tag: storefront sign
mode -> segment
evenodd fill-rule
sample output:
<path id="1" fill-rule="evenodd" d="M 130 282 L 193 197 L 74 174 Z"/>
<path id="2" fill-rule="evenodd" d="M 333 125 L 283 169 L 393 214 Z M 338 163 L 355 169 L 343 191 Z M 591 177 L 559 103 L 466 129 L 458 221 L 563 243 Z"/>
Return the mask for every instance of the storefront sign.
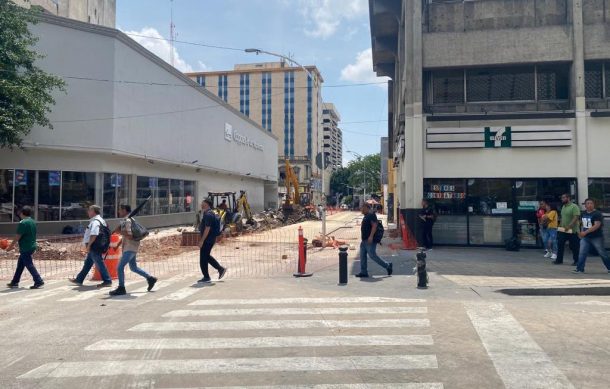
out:
<path id="1" fill-rule="evenodd" d="M 245 146 L 249 147 L 258 151 L 264 151 L 263 145 L 251 139 L 247 136 L 233 129 L 232 125 L 228 123 L 225 123 L 225 129 L 224 134 L 225 140 L 230 142 L 234 141 L 239 144 Z"/>
<path id="2" fill-rule="evenodd" d="M 572 129 L 568 127 L 555 126 L 489 126 L 487 127 L 466 127 L 444 128 L 426 128 L 426 148 L 431 149 L 480 148 L 503 148 L 526 147 L 565 147 L 572 146 Z"/>
<path id="3" fill-rule="evenodd" d="M 59 171 L 49 171 L 48 176 L 48 185 L 51 187 L 56 187 L 60 186 L 61 178 L 61 172 Z"/>
<path id="4" fill-rule="evenodd" d="M 465 199 L 465 192 L 455 192 L 455 185 L 430 185 L 430 192 L 425 193 L 425 197 L 429 199 Z"/>
<path id="5" fill-rule="evenodd" d="M 537 210 L 539 206 L 539 202 L 537 201 L 520 201 L 519 203 L 518 210 L 533 211 Z"/>
<path id="6" fill-rule="evenodd" d="M 18 186 L 27 186 L 28 182 L 28 174 L 27 170 L 15 170 L 15 185 Z"/>

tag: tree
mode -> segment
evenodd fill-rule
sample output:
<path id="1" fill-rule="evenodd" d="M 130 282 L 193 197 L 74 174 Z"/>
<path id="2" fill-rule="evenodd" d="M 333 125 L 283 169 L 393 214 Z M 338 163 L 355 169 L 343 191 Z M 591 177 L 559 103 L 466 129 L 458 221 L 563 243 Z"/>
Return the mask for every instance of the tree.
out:
<path id="1" fill-rule="evenodd" d="M 46 117 L 55 101 L 51 94 L 54 89 L 65 91 L 65 84 L 61 78 L 46 73 L 35 65 L 35 61 L 44 57 L 31 48 L 39 40 L 29 31 L 28 24 L 36 24 L 38 12 L 38 8 L 26 9 L 16 5 L 10 0 L 0 0 L 0 148 L 7 148 L 11 149 L 22 146 L 23 137 L 29 133 L 34 125 L 38 125 L 52 129 L 52 124 Z"/>
<path id="2" fill-rule="evenodd" d="M 350 162 L 347 167 L 341 168 L 331 175 L 330 187 L 333 193 L 340 193 L 344 195 L 352 194 L 354 191 L 347 187 L 358 188 L 357 193 L 362 193 L 366 187 L 366 195 L 380 191 L 380 179 L 381 159 L 380 154 L 372 154 L 357 159 Z"/>

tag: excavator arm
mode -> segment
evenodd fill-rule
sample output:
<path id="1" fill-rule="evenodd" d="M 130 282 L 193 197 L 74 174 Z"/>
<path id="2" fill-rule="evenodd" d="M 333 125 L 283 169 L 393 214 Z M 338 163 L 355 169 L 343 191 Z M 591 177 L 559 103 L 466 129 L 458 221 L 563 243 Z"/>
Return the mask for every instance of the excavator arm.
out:
<path id="1" fill-rule="evenodd" d="M 297 177 L 295 173 L 290 164 L 288 158 L 285 161 L 285 166 L 286 176 L 285 180 L 286 186 L 286 205 L 294 204 L 298 204 L 300 200 L 300 196 L 299 185 Z"/>

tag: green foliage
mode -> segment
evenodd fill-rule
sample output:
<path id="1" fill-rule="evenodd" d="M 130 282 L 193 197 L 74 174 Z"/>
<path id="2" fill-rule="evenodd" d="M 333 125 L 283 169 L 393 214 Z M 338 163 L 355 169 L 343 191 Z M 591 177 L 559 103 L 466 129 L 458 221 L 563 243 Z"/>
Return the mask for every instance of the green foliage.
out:
<path id="1" fill-rule="evenodd" d="M 347 167 L 340 169 L 333 173 L 331 180 L 330 187 L 333 193 L 340 193 L 346 196 L 353 193 L 353 189 L 348 189 L 348 186 L 358 188 L 355 193 L 362 194 L 365 187 L 367 195 L 380 191 L 380 179 L 381 159 L 380 154 L 371 154 L 357 159 L 350 162 Z"/>
<path id="2" fill-rule="evenodd" d="M 35 65 L 35 61 L 43 57 L 31 48 L 37 41 L 28 28 L 28 24 L 35 24 L 37 20 L 37 13 L 36 9 L 29 10 L 16 5 L 10 0 L 0 0 L 0 148 L 9 148 L 20 147 L 24 136 L 28 134 L 34 125 L 53 128 L 46 116 L 51 110 L 51 106 L 55 103 L 51 93 L 55 88 L 64 91 L 65 84 L 61 78 L 47 74 Z"/>

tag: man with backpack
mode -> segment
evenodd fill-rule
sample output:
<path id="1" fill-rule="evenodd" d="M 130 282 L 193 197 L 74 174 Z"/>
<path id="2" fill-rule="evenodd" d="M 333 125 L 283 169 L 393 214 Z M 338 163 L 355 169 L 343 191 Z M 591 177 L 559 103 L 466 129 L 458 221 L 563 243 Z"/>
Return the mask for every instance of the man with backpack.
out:
<path id="1" fill-rule="evenodd" d="M 199 228 L 200 236 L 198 244 L 200 251 L 200 265 L 203 276 L 204 277 L 197 282 L 204 283 L 211 283 L 211 278 L 208 269 L 208 264 L 215 268 L 219 273 L 218 280 L 222 279 L 226 272 L 226 268 L 220 265 L 211 255 L 211 250 L 216 242 L 216 238 L 220 235 L 221 231 L 219 218 L 212 210 L 213 203 L 211 199 L 206 199 L 201 203 L 202 215 L 202 220 Z"/>
<path id="2" fill-rule="evenodd" d="M 375 213 L 371 211 L 371 207 L 367 202 L 362 206 L 361 211 L 364 216 L 361 225 L 361 238 L 362 240 L 360 246 L 360 272 L 354 276 L 361 278 L 367 278 L 369 277 L 367 265 L 367 256 L 369 257 L 387 271 L 388 276 L 391 276 L 393 271 L 393 267 L 392 263 L 387 262 L 380 258 L 376 253 L 376 246 L 380 243 L 383 236 L 383 228 Z"/>
<path id="3" fill-rule="evenodd" d="M 131 271 L 143 277 L 147 280 L 148 284 L 147 290 L 151 291 L 156 283 L 157 279 L 138 267 L 136 259 L 137 253 L 140 245 L 140 241 L 148 235 L 148 231 L 138 224 L 130 215 L 132 210 L 130 205 L 124 204 L 119 205 L 119 217 L 123 219 L 114 232 L 121 234 L 122 238 L 123 253 L 117 268 L 119 285 L 116 289 L 109 292 L 111 296 L 126 295 L 124 269 L 128 263 Z"/>
<path id="4" fill-rule="evenodd" d="M 110 242 L 110 231 L 106 222 L 101 216 L 101 208 L 96 205 L 91 205 L 88 209 L 88 215 L 90 218 L 89 224 L 84 234 L 83 244 L 85 245 L 85 251 L 87 255 L 84 262 L 83 267 L 79 274 L 74 278 L 68 279 L 72 283 L 81 286 L 92 267 L 95 264 L 100 272 L 103 282 L 97 285 L 99 287 L 109 287 L 113 284 L 111 278 L 102 258 L 103 253 L 108 250 Z"/>

